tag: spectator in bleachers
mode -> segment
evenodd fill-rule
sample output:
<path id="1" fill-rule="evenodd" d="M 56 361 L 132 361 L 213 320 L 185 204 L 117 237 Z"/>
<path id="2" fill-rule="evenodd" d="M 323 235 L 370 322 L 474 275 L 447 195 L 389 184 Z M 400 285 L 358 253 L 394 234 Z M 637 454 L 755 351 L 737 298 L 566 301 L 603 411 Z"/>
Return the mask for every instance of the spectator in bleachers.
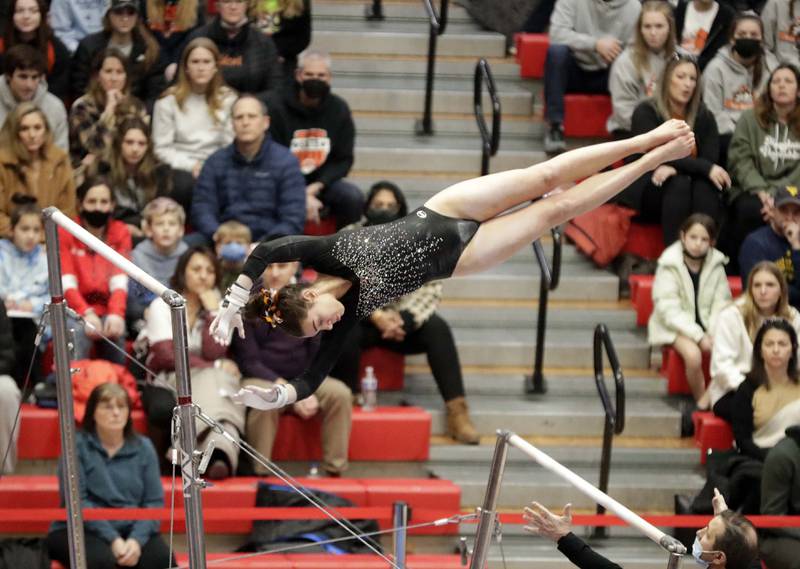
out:
<path id="1" fill-rule="evenodd" d="M 758 262 L 767 260 L 775 263 L 783 272 L 789 288 L 789 303 L 795 307 L 800 306 L 800 201 L 796 187 L 779 188 L 775 195 L 775 204 L 770 214 L 768 224 L 748 235 L 740 249 L 739 256 L 740 274 L 747 275 Z"/>
<path id="2" fill-rule="evenodd" d="M 316 392 L 286 408 L 269 410 L 248 409 L 246 439 L 259 453 L 269 459 L 278 429 L 278 421 L 281 414 L 290 410 L 302 419 L 308 419 L 321 414 L 322 471 L 329 476 L 339 477 L 347 468 L 349 441 L 351 427 L 352 397 L 350 389 L 338 379 L 327 376 Z M 301 374 L 319 348 L 319 337 L 300 338 L 292 336 L 277 328 L 262 325 L 263 315 L 250 315 L 245 324 L 245 338 L 236 338 L 233 344 L 234 354 L 245 378 L 243 384 L 269 387 L 275 382 L 283 383 Z M 300 263 L 292 262 L 269 264 L 263 275 L 263 294 L 279 294 L 282 287 L 294 281 Z M 263 475 L 270 472 L 254 460 L 253 466 L 256 474 Z"/>
<path id="3" fill-rule="evenodd" d="M 766 47 L 775 54 L 780 61 L 800 66 L 800 57 L 797 46 L 800 39 L 800 10 L 795 0 L 768 0 L 761 13 L 761 17 L 764 23 L 764 42 Z"/>
<path id="4" fill-rule="evenodd" d="M 176 269 L 179 259 L 189 247 L 182 239 L 184 234 L 185 212 L 177 202 L 167 197 L 158 197 L 147 203 L 141 213 L 143 230 L 145 238 L 133 248 L 131 260 L 164 285 L 169 287 L 169 282 Z M 145 288 L 132 278 L 129 284 L 128 300 L 126 317 L 132 328 L 138 331 L 142 326 L 134 324 L 143 318 L 145 310 L 156 298 L 155 294 Z"/>
<path id="5" fill-rule="evenodd" d="M 180 59 L 181 49 L 188 35 L 197 27 L 205 23 L 207 0 L 144 0 L 141 4 L 143 8 L 142 19 L 145 23 L 160 45 L 162 63 L 167 64 L 166 77 L 170 82 L 174 75 L 176 62 Z"/>
<path id="6" fill-rule="evenodd" d="M 252 246 L 252 233 L 246 225 L 234 220 L 230 220 L 220 224 L 213 236 L 214 248 L 220 263 L 222 272 L 221 289 L 226 290 L 236 279 L 243 268 L 244 262 Z"/>
<path id="7" fill-rule="evenodd" d="M 4 73 L 0 80 L 0 124 L 4 123 L 8 115 L 21 103 L 30 102 L 41 110 L 46 119 L 55 144 L 66 152 L 69 148 L 67 118 L 67 113 L 63 103 L 54 95 L 48 92 L 46 84 L 41 82 L 46 70 L 44 58 L 37 50 L 27 44 L 20 44 L 5 51 L 3 66 Z"/>
<path id="8" fill-rule="evenodd" d="M 60 249 L 64 295 L 70 307 L 82 317 L 84 322 L 75 324 L 74 359 L 89 359 L 93 344 L 95 348 L 95 357 L 107 359 L 115 363 L 124 364 L 125 317 L 128 283 L 128 275 L 101 256 L 96 254 L 83 243 L 66 231 L 59 229 Z M 102 176 L 91 176 L 86 179 L 77 190 L 78 206 L 78 216 L 75 220 L 93 235 L 125 257 L 131 257 L 131 236 L 125 224 L 112 218 L 114 203 L 109 181 Z M 102 334 L 114 342 L 116 349 L 100 339 Z"/>
<path id="9" fill-rule="evenodd" d="M 662 224 L 664 245 L 668 246 L 677 240 L 681 224 L 691 213 L 703 213 L 714 219 L 718 219 L 722 208 L 720 192 L 731 184 L 729 175 L 718 163 L 719 136 L 714 118 L 701 101 L 702 90 L 700 72 L 696 59 L 690 56 L 681 55 L 674 57 L 667 63 L 653 98 L 642 103 L 635 110 L 632 119 L 632 135 L 639 135 L 672 118 L 682 117 L 693 129 L 695 134 L 695 148 L 690 156 L 658 167 L 654 172 L 646 174 L 621 193 L 619 201 L 639 212 L 641 219 Z"/>
<path id="10" fill-rule="evenodd" d="M 788 288 L 782 272 L 774 263 L 766 261 L 756 264 L 747 278 L 744 294 L 722 310 L 712 326 L 713 345 L 710 366 L 711 381 L 708 386 L 711 407 L 715 415 L 727 421 L 732 422 L 734 393 L 750 370 L 753 350 L 753 340 L 762 323 L 768 318 L 783 318 L 790 322 L 796 331 L 800 331 L 800 313 L 788 304 Z"/>
<path id="11" fill-rule="evenodd" d="M 633 43 L 627 46 L 610 67 L 609 82 L 613 111 L 608 120 L 607 129 L 617 139 L 630 137 L 632 114 L 637 105 L 654 94 L 657 81 L 661 76 L 667 60 L 674 54 L 676 45 L 674 16 L 670 5 L 662 0 L 645 0 L 636 25 Z"/>
<path id="12" fill-rule="evenodd" d="M 780 64 L 770 75 L 767 86 L 756 100 L 754 108 L 742 113 L 734 131 L 729 151 L 729 160 L 733 182 L 730 192 L 731 213 L 728 251 L 735 255 L 747 235 L 765 223 L 774 204 L 774 195 L 778 188 L 789 186 L 800 186 L 800 108 L 797 104 L 800 71 L 792 65 Z"/>
<path id="13" fill-rule="evenodd" d="M 90 171 L 106 175 L 111 183 L 115 202 L 114 218 L 126 223 L 134 239 L 141 239 L 144 235 L 142 228 L 142 210 L 147 204 L 158 196 L 169 196 L 172 192 L 172 171 L 169 166 L 161 162 L 155 157 L 149 135 L 149 127 L 143 119 L 134 117 L 126 119 L 118 125 L 112 141 L 103 154 Z"/>
<path id="14" fill-rule="evenodd" d="M 33 103 L 25 102 L 17 106 L 9 115 L 0 132 L 0 198 L 0 235 L 7 235 L 9 231 L 9 219 L 15 194 L 33 196 L 41 208 L 55 206 L 68 215 L 74 215 L 76 206 L 75 190 L 69 158 L 66 152 L 54 144 L 53 137 L 45 114 Z"/>
<path id="15" fill-rule="evenodd" d="M 261 98 L 265 97 L 269 92 L 281 87 L 282 73 L 275 44 L 270 37 L 262 33 L 250 24 L 247 13 L 249 0 L 217 0 L 218 15 L 210 22 L 191 33 L 189 38 L 206 37 L 214 41 L 221 53 L 220 65 L 226 84 L 240 93 L 251 93 Z"/>
<path id="16" fill-rule="evenodd" d="M 104 383 L 92 390 L 87 403 L 82 428 L 76 434 L 76 445 L 79 474 L 81 507 L 86 508 L 164 508 L 164 494 L 155 451 L 149 439 L 134 432 L 131 416 L 131 403 L 127 390 L 115 383 Z M 113 569 L 119 567 L 136 567 L 140 569 L 159 569 L 176 564 L 170 557 L 169 547 L 159 533 L 159 520 L 97 520 L 84 522 L 85 564 L 93 569 Z M 70 565 L 70 546 L 65 521 L 52 522 L 47 539 L 48 550 L 51 558 L 66 566 Z M 59 484 L 62 508 L 65 494 L 63 463 L 59 461 Z"/>
<path id="17" fill-rule="evenodd" d="M 107 9 L 110 0 L 52 0 L 49 12 L 49 20 L 55 34 L 64 44 L 71 53 L 75 51 L 79 43 L 85 36 L 99 32 L 103 27 L 103 16 Z"/>
<path id="18" fill-rule="evenodd" d="M 191 203 L 194 184 L 207 158 L 214 152 L 231 143 L 234 137 L 231 121 L 231 113 L 236 94 L 225 84 L 219 69 L 220 54 L 214 43 L 207 38 L 194 38 L 186 47 L 181 56 L 177 81 L 155 104 L 153 116 L 152 136 L 156 155 L 175 170 L 173 196 L 187 211 L 191 211 Z"/>
<path id="19" fill-rule="evenodd" d="M 353 339 L 359 343 L 361 349 L 379 346 L 404 354 L 425 354 L 435 382 L 445 404 L 446 414 L 446 433 L 458 442 L 469 444 L 479 444 L 479 434 L 470 420 L 458 353 L 450 326 L 437 312 L 442 294 L 442 281 L 434 281 L 424 285 L 416 291 L 400 298 L 396 301 L 375 311 L 367 318 L 361 321 L 360 332 L 353 335 Z M 382 180 L 372 186 L 367 196 L 364 219 L 351 227 L 375 225 L 389 222 L 408 214 L 405 196 L 395 184 Z M 350 386 L 356 392 L 358 386 Z"/>
<path id="20" fill-rule="evenodd" d="M 298 55 L 307 48 L 311 40 L 312 21 L 311 16 L 311 0 L 256 0 L 250 3 L 249 16 L 254 26 L 264 33 L 270 36 L 274 42 L 281 60 L 284 78 L 289 82 L 293 84 Z"/>
<path id="21" fill-rule="evenodd" d="M 778 318 L 765 320 L 754 339 L 751 369 L 736 391 L 733 403 L 732 427 L 738 452 L 762 462 L 772 447 L 785 436 L 785 430 L 789 427 L 800 423 L 800 383 L 797 358 L 798 343 L 796 331 L 788 321 Z"/>
<path id="22" fill-rule="evenodd" d="M 552 13 L 549 32 L 550 40 L 545 66 L 544 78 L 546 127 L 544 141 L 544 150 L 549 153 L 559 153 L 566 149 L 563 130 L 564 116 L 564 96 L 570 92 L 593 93 L 607 93 L 609 84 L 609 68 L 622 52 L 626 44 L 633 39 L 641 5 L 638 0 L 558 0 Z"/>
<path id="23" fill-rule="evenodd" d="M 13 340 L 16 345 L 17 361 L 11 373 L 19 386 L 23 386 L 29 365 L 35 354 L 34 345 L 39 320 L 49 299 L 47 264 L 45 251 L 41 244 L 44 232 L 40 208 L 28 199 L 15 207 L 10 218 L 11 226 L 10 240 L 0 239 L 0 298 L 6 309 L 23 313 L 11 319 Z M 39 380 L 38 366 L 34 365 L 31 371 L 31 386 Z"/>
<path id="24" fill-rule="evenodd" d="M 678 45 L 687 53 L 696 57 L 701 71 L 705 69 L 706 65 L 710 62 L 720 48 L 727 43 L 731 24 L 735 16 L 735 12 L 727 3 L 714 0 L 679 0 L 675 14 L 676 18 Z"/>
<path id="25" fill-rule="evenodd" d="M 770 450 L 764 462 L 761 485 L 761 503 L 760 514 L 770 516 L 800 516 L 800 425 L 795 425 L 786 429 L 786 436 Z M 769 569 L 800 569 L 800 559 L 797 554 L 800 549 L 800 528 L 794 527 L 762 528 L 759 540 L 761 558 Z"/>
<path id="26" fill-rule="evenodd" d="M 727 259 L 721 252 L 714 248 L 717 232 L 714 220 L 704 214 L 692 214 L 683 223 L 680 230 L 680 239 L 668 247 L 659 258 L 652 293 L 654 309 L 648 323 L 648 340 L 651 346 L 671 345 L 682 357 L 685 367 L 687 381 L 691 389 L 697 408 L 705 410 L 709 408 L 709 397 L 706 392 L 702 362 L 704 354 L 711 354 L 713 339 L 709 332 L 710 325 L 722 308 L 730 302 L 731 294 L 724 267 Z"/>
<path id="27" fill-rule="evenodd" d="M 720 163 L 727 168 L 728 149 L 737 121 L 744 110 L 753 108 L 755 99 L 765 86 L 770 73 L 777 67 L 778 62 L 774 55 L 763 48 L 763 23 L 756 14 L 738 14 L 732 23 L 730 43 L 720 48 L 703 73 L 703 101 L 715 117 L 720 137 Z"/>
<path id="28" fill-rule="evenodd" d="M 269 99 L 270 135 L 278 143 L 288 147 L 297 158 L 306 183 L 306 220 L 318 223 L 325 207 L 335 216 L 337 228 L 341 228 L 360 219 L 365 198 L 359 188 L 344 179 L 351 169 L 354 158 L 355 127 L 350 109 L 344 100 L 331 92 L 331 59 L 329 55 L 314 51 L 306 51 L 300 54 L 293 87 Z"/>
<path id="29" fill-rule="evenodd" d="M 142 102 L 131 94 L 128 58 L 115 48 L 108 48 L 100 51 L 96 56 L 92 68 L 92 75 L 87 92 L 73 103 L 69 113 L 70 139 L 70 151 L 73 164 L 92 165 L 111 144 L 116 129 L 125 119 L 138 118 L 148 122 L 149 118 Z"/>
<path id="30" fill-rule="evenodd" d="M 247 225 L 256 240 L 261 241 L 277 237 L 302 233 L 305 219 L 306 185 L 297 160 L 287 148 L 276 142 L 268 134 L 270 119 L 263 103 L 251 95 L 244 95 L 237 100 L 232 109 L 234 137 L 233 143 L 217 151 L 209 157 L 197 181 L 193 196 L 191 217 L 194 228 L 210 241 L 222 222 L 234 220 Z"/>
<path id="31" fill-rule="evenodd" d="M 241 374 L 236 363 L 227 357 L 227 348 L 214 341 L 209 331 L 209 326 L 221 298 L 219 287 L 221 272 L 214 252 L 205 247 L 190 247 L 180 258 L 170 283 L 173 289 L 182 294 L 187 300 L 186 315 L 189 332 L 188 343 L 193 402 L 202 408 L 203 412 L 218 422 L 229 435 L 237 441 L 245 426 L 245 408 L 234 403 L 229 396 L 239 391 Z M 149 346 L 147 365 L 171 385 L 175 385 L 175 365 L 171 321 L 171 308 L 160 298 L 156 298 L 146 312 L 143 334 Z M 222 435 L 211 430 L 207 423 L 197 422 L 198 447 L 205 448 L 213 439 L 215 446 L 206 475 L 210 479 L 223 479 L 235 473 L 239 457 L 239 448 Z M 163 429 L 168 428 L 176 401 L 174 393 L 164 388 L 152 387 L 144 398 L 148 420 Z"/>
<path id="32" fill-rule="evenodd" d="M 15 428 L 15 419 L 21 400 L 21 394 L 16 382 L 12 376 L 16 363 L 15 343 L 13 338 L 10 319 L 8 318 L 4 304 L 0 301 L 0 453 L 4 453 L 8 450 L 7 457 L 4 462 L 0 454 L 0 475 L 13 473 L 15 467 L 17 455 L 17 442 L 20 428 Z"/>
<path id="33" fill-rule="evenodd" d="M 0 46 L 0 52 L 4 53 L 9 49 L 18 44 L 26 44 L 38 50 L 46 60 L 46 77 L 48 90 L 65 102 L 69 99 L 70 85 L 71 53 L 61 40 L 55 36 L 48 22 L 47 13 L 47 4 L 42 0 L 14 0 L 5 23 L 4 31 Z M 0 63 L 3 57 L 0 53 Z"/>
<path id="34" fill-rule="evenodd" d="M 756 530 L 750 521 L 742 515 L 729 509 L 723 497 L 717 492 L 712 502 L 714 516 L 705 527 L 697 531 L 691 554 L 699 567 L 710 569 L 747 569 L 752 567 L 758 556 L 758 542 Z M 537 502 L 533 502 L 530 507 L 524 507 L 523 519 L 528 525 L 524 526 L 525 531 L 551 540 L 557 544 L 558 550 L 580 569 L 620 569 L 620 566 L 596 552 L 578 536 L 572 532 L 572 504 L 565 505 L 562 516 L 558 516 Z"/>
<path id="35" fill-rule="evenodd" d="M 151 108 L 156 98 L 160 96 L 166 85 L 164 74 L 164 66 L 160 58 L 160 49 L 158 43 L 141 20 L 139 16 L 139 2 L 132 0 L 112 0 L 103 20 L 103 29 L 82 39 L 75 51 L 72 72 L 72 87 L 74 96 L 79 97 L 85 92 L 96 70 L 94 63 L 99 54 L 113 47 L 127 58 L 126 74 L 130 93 L 143 101 Z"/>

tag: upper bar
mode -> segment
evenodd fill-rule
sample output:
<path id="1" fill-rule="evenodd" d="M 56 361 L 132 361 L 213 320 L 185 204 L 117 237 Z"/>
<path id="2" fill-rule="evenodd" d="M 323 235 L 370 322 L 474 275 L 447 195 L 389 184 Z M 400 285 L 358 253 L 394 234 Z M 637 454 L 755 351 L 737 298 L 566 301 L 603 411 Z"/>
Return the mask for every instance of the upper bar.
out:
<path id="1" fill-rule="evenodd" d="M 508 442 L 532 458 L 542 466 L 564 479 L 599 504 L 603 505 L 606 509 L 639 530 L 649 538 L 672 553 L 685 553 L 685 547 L 672 537 L 666 534 L 645 520 L 623 505 L 601 491 L 593 485 L 517 435 L 509 436 Z"/>
<path id="2" fill-rule="evenodd" d="M 132 278 L 159 297 L 164 297 L 164 293 L 170 289 L 102 241 L 93 235 L 80 225 L 64 214 L 57 207 L 48 207 L 43 210 L 43 216 L 50 218 L 58 225 L 126 273 Z"/>

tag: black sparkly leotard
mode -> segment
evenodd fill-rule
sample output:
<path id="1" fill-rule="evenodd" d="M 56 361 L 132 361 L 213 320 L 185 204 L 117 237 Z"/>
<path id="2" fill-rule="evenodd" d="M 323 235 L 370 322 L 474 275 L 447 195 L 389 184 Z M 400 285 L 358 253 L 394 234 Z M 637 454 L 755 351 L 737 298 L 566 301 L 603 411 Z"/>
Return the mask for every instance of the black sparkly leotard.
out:
<path id="1" fill-rule="evenodd" d="M 327 237 L 289 236 L 260 244 L 250 255 L 242 272 L 255 282 L 259 282 L 267 265 L 276 262 L 300 261 L 320 273 L 344 278 L 352 282 L 352 286 L 340 300 L 346 308 L 343 317 L 330 331 L 324 332 L 319 351 L 307 370 L 299 377 L 291 381 L 297 391 L 299 401 L 314 392 L 336 362 L 351 329 L 359 319 L 367 317 L 375 310 L 399 297 L 412 292 L 428 281 L 450 277 L 464 249 L 477 231 L 479 223 L 475 221 L 446 217 L 422 206 L 403 218 L 389 223 L 343 231 Z"/>

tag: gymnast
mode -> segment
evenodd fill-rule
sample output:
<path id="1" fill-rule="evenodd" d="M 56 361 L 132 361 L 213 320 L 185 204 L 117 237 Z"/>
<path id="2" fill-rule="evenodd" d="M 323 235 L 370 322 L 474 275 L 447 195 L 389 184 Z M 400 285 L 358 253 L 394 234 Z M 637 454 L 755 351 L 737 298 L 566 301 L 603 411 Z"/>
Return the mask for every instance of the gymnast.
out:
<path id="1" fill-rule="evenodd" d="M 353 326 L 376 309 L 432 280 L 478 273 L 499 264 L 552 228 L 603 204 L 641 176 L 662 164 L 688 156 L 694 145 L 694 135 L 685 122 L 671 119 L 653 130 L 632 138 L 579 148 L 527 168 L 507 171 L 457 183 L 432 196 L 422 207 L 393 222 L 355 229 L 323 237 L 288 236 L 259 244 L 249 256 L 240 275 L 227 292 L 209 329 L 217 342 L 228 345 L 235 330 L 243 338 L 242 315 L 260 318 L 294 336 L 309 337 L 326 330 L 315 358 L 301 376 L 269 388 L 245 387 L 232 397 L 237 402 L 260 409 L 279 408 L 310 396 L 332 369 Z M 267 264 L 298 260 L 317 271 L 319 278 L 313 283 L 290 284 L 278 292 L 261 289 L 251 296 L 254 283 L 259 283 Z M 643 154 L 635 161 L 611 171 L 596 173 L 632 154 Z M 561 186 L 585 178 L 567 191 L 557 191 Z"/>

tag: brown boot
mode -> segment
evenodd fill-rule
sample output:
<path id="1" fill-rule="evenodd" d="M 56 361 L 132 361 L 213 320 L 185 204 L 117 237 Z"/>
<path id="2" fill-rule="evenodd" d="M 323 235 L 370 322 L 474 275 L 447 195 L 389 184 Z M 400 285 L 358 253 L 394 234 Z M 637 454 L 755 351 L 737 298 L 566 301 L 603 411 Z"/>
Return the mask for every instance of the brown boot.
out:
<path id="1" fill-rule="evenodd" d="M 447 416 L 446 419 L 447 423 L 446 430 L 447 434 L 459 442 L 472 445 L 479 444 L 479 435 L 469 417 L 467 404 L 464 397 L 457 397 L 445 403 Z"/>

